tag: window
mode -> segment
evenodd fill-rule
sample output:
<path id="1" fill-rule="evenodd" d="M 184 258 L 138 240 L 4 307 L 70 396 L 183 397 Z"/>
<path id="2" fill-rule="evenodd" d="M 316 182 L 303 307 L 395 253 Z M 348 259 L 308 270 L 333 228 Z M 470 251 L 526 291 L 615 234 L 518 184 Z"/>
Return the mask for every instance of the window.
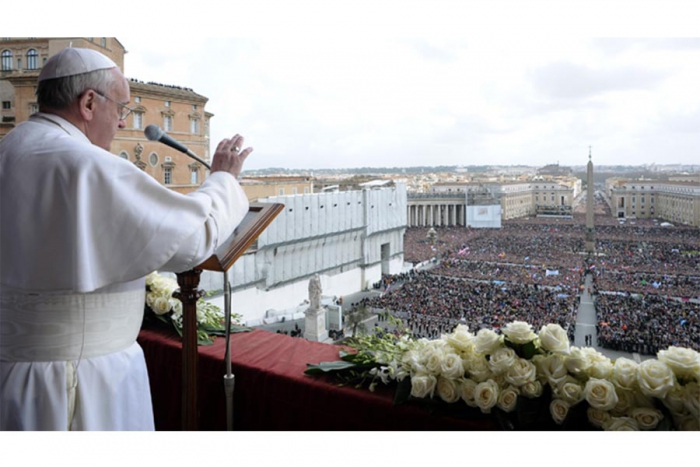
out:
<path id="1" fill-rule="evenodd" d="M 197 184 L 198 182 L 198 169 L 194 168 L 192 168 L 191 171 L 191 178 L 190 183 L 193 184 Z"/>
<path id="2" fill-rule="evenodd" d="M 39 111 L 38 104 L 36 103 L 31 103 L 29 106 L 30 115 L 38 112 Z"/>
<path id="3" fill-rule="evenodd" d="M 140 96 L 136 96 L 135 99 L 135 103 L 141 103 L 141 98 Z"/>
<path id="4" fill-rule="evenodd" d="M 172 169 L 171 167 L 167 167 L 165 168 L 164 169 L 164 182 L 166 185 L 172 183 Z"/>
<path id="5" fill-rule="evenodd" d="M 296 195 L 297 193 L 297 188 L 295 187 L 293 187 L 292 192 L 292 194 Z"/>
<path id="6" fill-rule="evenodd" d="M 17 68 L 18 70 L 22 70 L 22 60 L 23 59 L 19 58 L 17 60 Z"/>
<path id="7" fill-rule="evenodd" d="M 106 38 L 103 37 L 101 40 L 101 45 L 104 47 L 106 47 L 107 43 Z"/>
<path id="8" fill-rule="evenodd" d="M 30 49 L 27 53 L 27 69 L 30 70 L 34 70 L 38 69 L 38 54 L 36 50 L 34 49 Z"/>
<path id="9" fill-rule="evenodd" d="M 129 160 L 129 158 L 128 154 L 124 151 L 123 151 L 119 154 L 119 158 L 120 157 L 126 160 Z"/>
<path id="10" fill-rule="evenodd" d="M 164 130 L 167 131 L 172 131 L 172 117 L 170 116 L 164 116 Z"/>
<path id="11" fill-rule="evenodd" d="M 143 113 L 141 112 L 134 112 L 133 115 L 133 128 L 137 129 L 141 129 L 143 124 Z"/>
<path id="12" fill-rule="evenodd" d="M 2 71 L 10 71 L 12 68 L 12 54 L 13 53 L 8 50 L 3 50 L 2 53 Z"/>
<path id="13" fill-rule="evenodd" d="M 190 122 L 190 132 L 193 134 L 199 134 L 199 120 L 195 119 L 191 119 Z"/>
<path id="14" fill-rule="evenodd" d="M 304 187 L 304 194 L 309 194 L 309 189 L 308 187 Z"/>
<path id="15" fill-rule="evenodd" d="M 280 188 L 279 190 L 279 194 L 280 196 L 284 195 L 284 188 Z"/>
<path id="16" fill-rule="evenodd" d="M 165 107 L 170 107 L 171 105 L 171 101 L 165 101 L 164 103 Z"/>
<path id="17" fill-rule="evenodd" d="M 158 163 L 159 159 L 157 154 L 155 153 L 151 153 L 149 156 L 149 161 L 150 165 L 155 167 Z"/>
<path id="18" fill-rule="evenodd" d="M 195 104 L 192 105 L 192 110 L 197 110 L 197 105 Z"/>
<path id="19" fill-rule="evenodd" d="M 11 102 L 9 101 L 2 101 L 2 109 L 5 110 L 11 109 Z"/>

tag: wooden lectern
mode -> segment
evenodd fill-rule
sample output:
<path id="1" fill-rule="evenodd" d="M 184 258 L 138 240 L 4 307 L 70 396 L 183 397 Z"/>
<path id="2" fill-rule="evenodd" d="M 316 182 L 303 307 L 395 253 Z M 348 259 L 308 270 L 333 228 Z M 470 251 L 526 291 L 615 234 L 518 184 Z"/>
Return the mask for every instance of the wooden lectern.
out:
<path id="1" fill-rule="evenodd" d="M 203 291 L 198 289 L 201 272 L 205 270 L 221 272 L 227 272 L 235 262 L 254 242 L 259 236 L 284 208 L 284 204 L 274 203 L 251 203 L 247 214 L 230 237 L 221 243 L 213 255 L 204 262 L 191 270 L 177 274 L 177 279 L 180 289 L 172 295 L 179 299 L 183 305 L 182 370 L 182 430 L 191 431 L 198 430 L 198 355 L 196 309 L 198 299 L 203 295 Z"/>

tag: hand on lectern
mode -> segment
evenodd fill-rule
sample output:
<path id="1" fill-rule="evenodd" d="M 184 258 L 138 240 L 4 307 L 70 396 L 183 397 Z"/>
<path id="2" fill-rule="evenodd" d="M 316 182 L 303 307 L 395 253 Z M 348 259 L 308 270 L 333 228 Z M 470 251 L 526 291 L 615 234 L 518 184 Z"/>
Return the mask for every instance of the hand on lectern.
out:
<path id="1" fill-rule="evenodd" d="M 211 167 L 211 173 L 219 171 L 225 171 L 231 173 L 236 179 L 240 174 L 244 161 L 254 148 L 249 147 L 241 151 L 244 139 L 241 135 L 236 134 L 232 139 L 223 139 L 219 144 L 214 155 Z"/>

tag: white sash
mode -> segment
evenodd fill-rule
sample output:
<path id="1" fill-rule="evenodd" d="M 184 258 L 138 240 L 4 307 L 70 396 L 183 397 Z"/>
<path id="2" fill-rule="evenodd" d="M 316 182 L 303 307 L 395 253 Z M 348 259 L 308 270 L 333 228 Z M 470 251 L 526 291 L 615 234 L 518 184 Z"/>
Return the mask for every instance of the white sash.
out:
<path id="1" fill-rule="evenodd" d="M 14 362 L 65 361 L 102 356 L 126 349 L 134 343 L 142 323 L 145 299 L 145 289 L 140 289 L 111 293 L 65 294 L 21 291 L 3 286 L 0 290 L 0 360 Z"/>

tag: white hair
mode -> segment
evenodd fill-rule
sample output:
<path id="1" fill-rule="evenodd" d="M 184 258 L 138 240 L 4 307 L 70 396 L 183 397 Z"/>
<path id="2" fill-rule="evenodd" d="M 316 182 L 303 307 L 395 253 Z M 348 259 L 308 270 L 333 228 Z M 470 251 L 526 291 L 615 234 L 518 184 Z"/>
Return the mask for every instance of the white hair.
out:
<path id="1" fill-rule="evenodd" d="M 68 107 L 84 93 L 87 89 L 92 89 L 106 95 L 111 88 L 115 81 L 116 76 L 111 69 L 101 69 L 95 71 L 64 77 L 46 80 L 39 82 L 36 91 L 37 101 L 40 107 L 48 107 L 54 109 L 64 109 Z"/>

